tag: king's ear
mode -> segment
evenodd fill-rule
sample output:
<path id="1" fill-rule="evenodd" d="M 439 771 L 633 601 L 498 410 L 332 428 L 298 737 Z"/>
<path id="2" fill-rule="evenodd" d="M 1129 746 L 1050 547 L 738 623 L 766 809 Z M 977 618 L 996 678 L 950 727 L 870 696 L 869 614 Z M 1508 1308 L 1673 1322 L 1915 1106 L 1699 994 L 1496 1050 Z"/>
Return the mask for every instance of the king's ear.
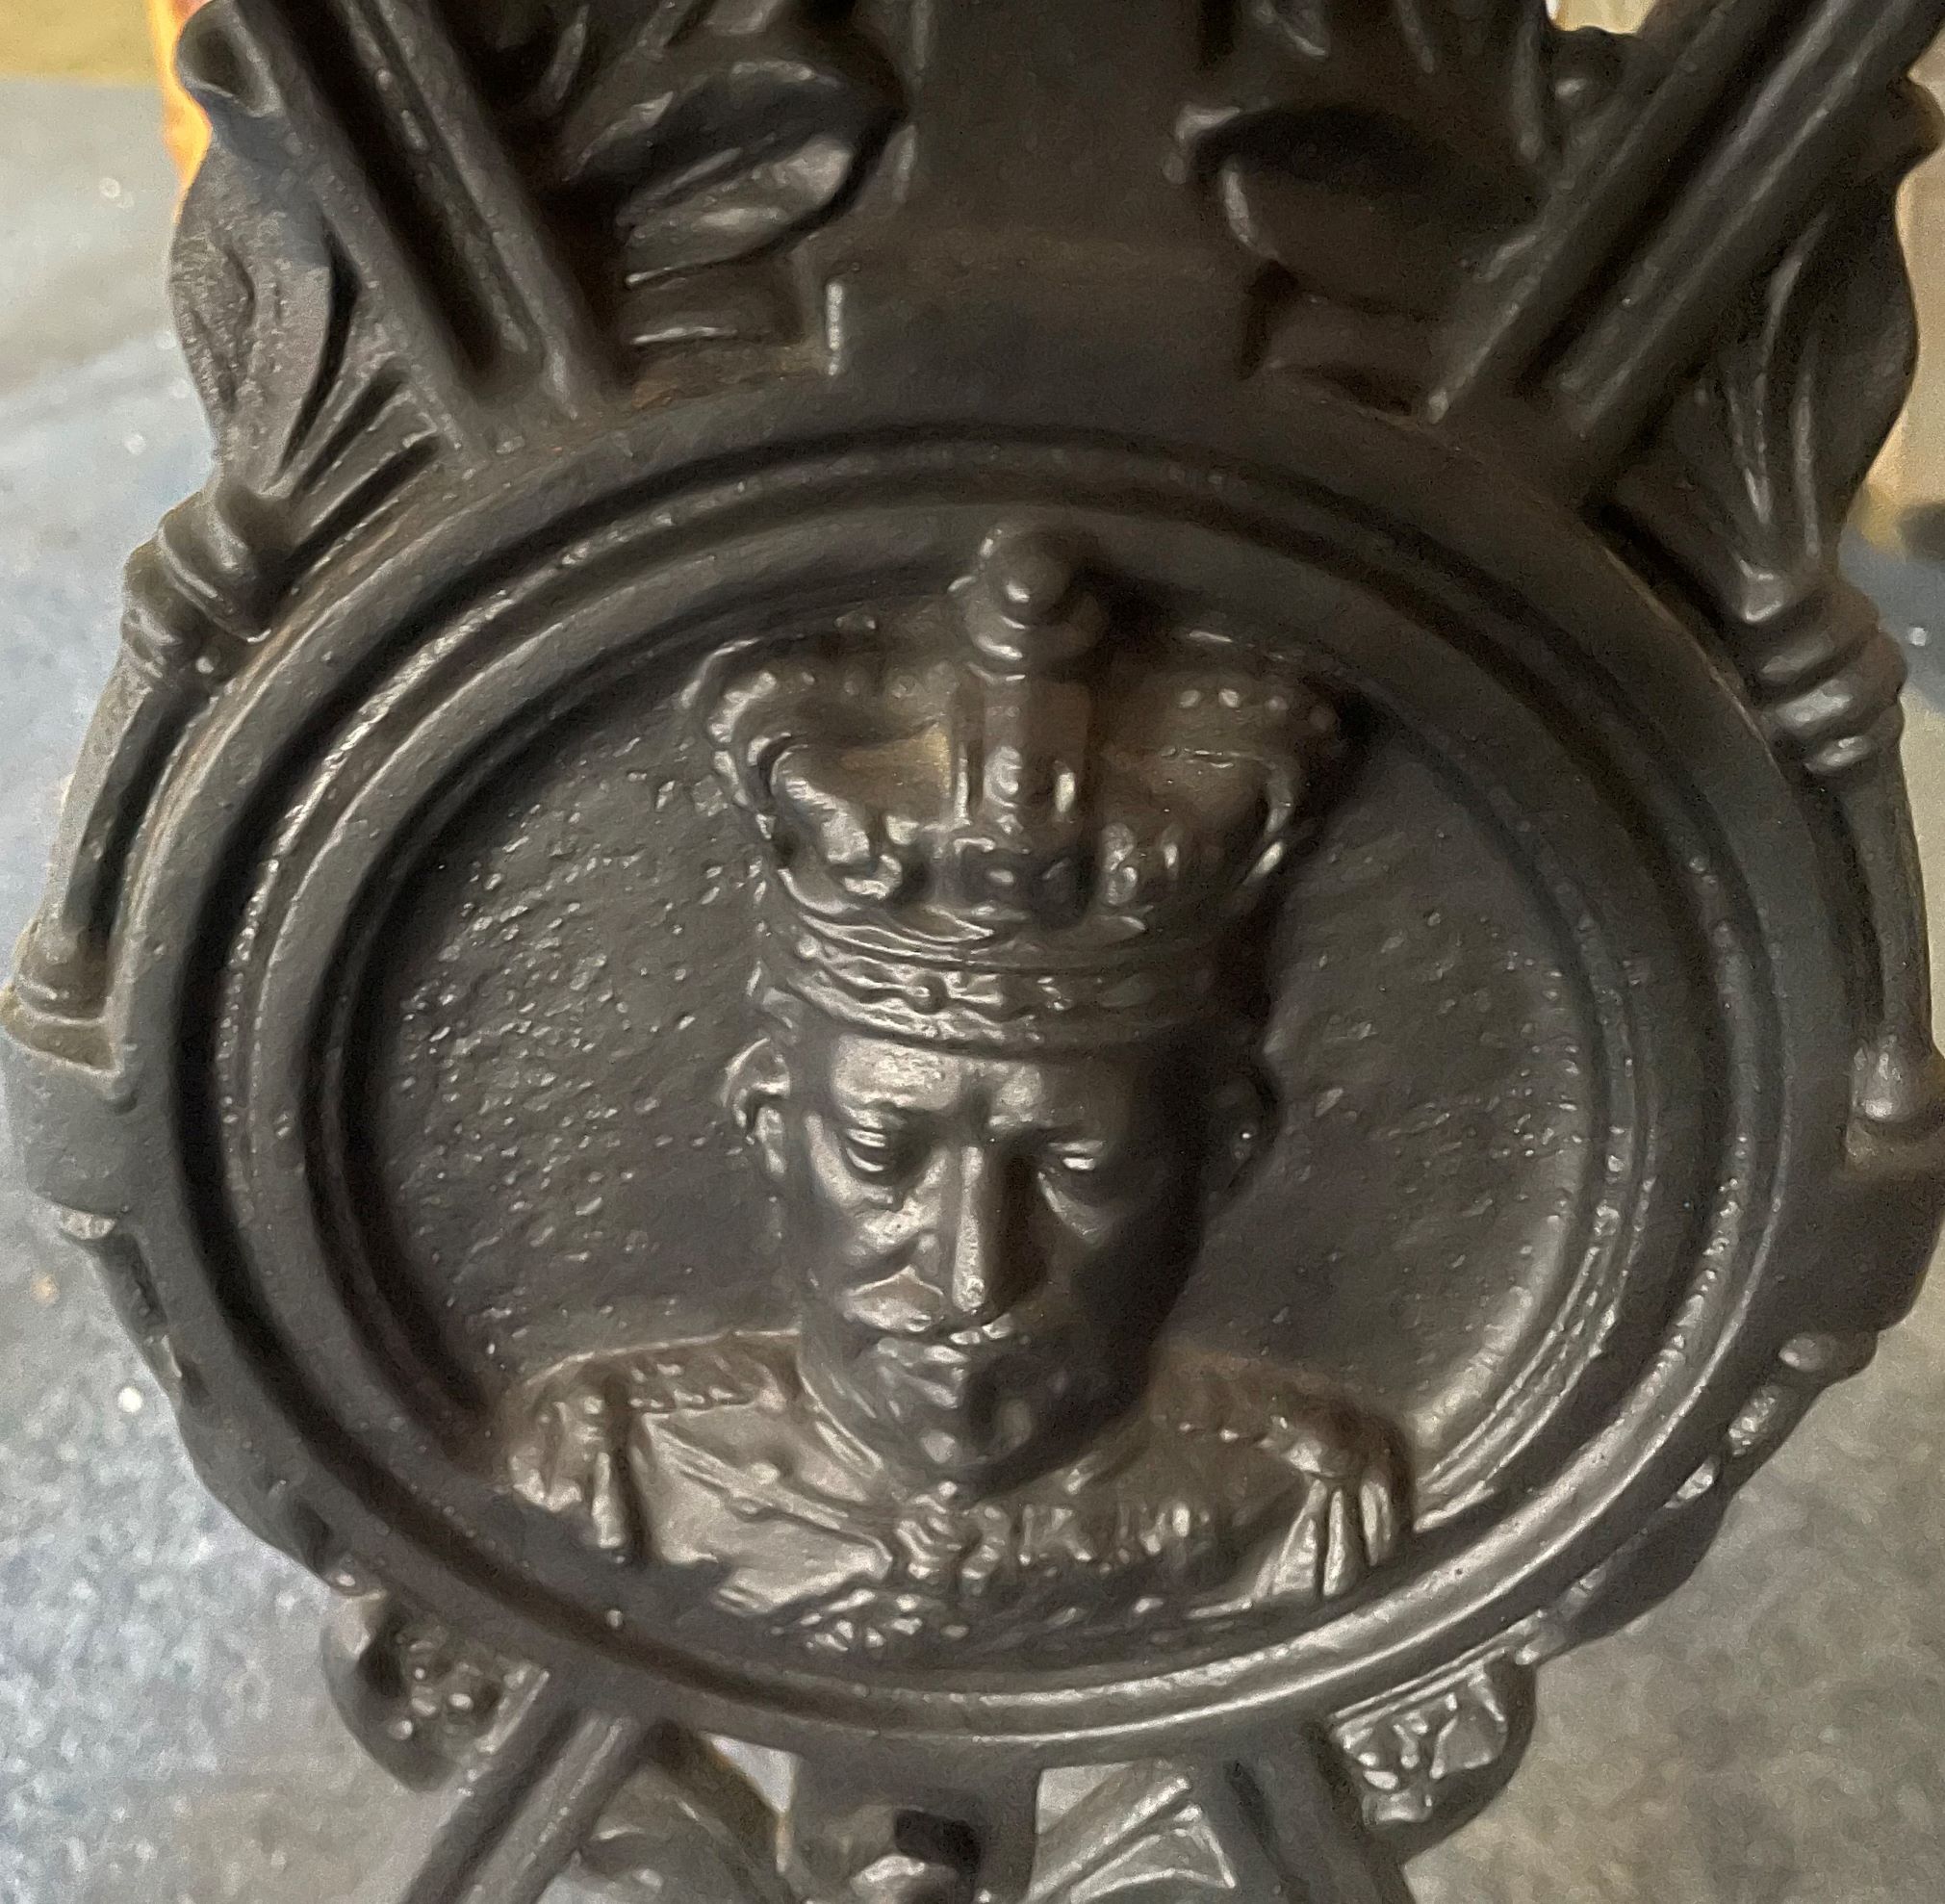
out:
<path id="1" fill-rule="evenodd" d="M 1246 1058 L 1228 1069 L 1210 1094 L 1206 1194 L 1213 1202 L 1236 1195 L 1267 1153 L 1273 1139 L 1278 1112 L 1277 1098 L 1267 1077 L 1253 1059 Z"/>
<path id="2" fill-rule="evenodd" d="M 790 1077 L 783 1055 L 774 1040 L 765 1035 L 743 1051 L 729 1066 L 724 1096 L 737 1130 L 752 1146 L 765 1174 L 774 1182 L 781 1182 L 786 1167 L 782 1107 L 790 1089 Z"/>

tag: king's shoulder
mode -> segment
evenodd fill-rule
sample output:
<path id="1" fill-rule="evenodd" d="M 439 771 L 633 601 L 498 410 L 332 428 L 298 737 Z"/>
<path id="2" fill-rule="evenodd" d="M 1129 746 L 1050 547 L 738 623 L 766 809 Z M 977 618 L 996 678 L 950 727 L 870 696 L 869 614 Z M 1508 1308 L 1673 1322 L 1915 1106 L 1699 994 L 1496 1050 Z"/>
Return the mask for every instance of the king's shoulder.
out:
<path id="1" fill-rule="evenodd" d="M 1307 1454 L 1336 1442 L 1363 1418 L 1360 1409 L 1301 1371 L 1270 1360 L 1177 1346 L 1159 1357 L 1147 1396 L 1146 1413 L 1153 1428 L 1196 1443 L 1228 1444 L 1259 1449 L 1308 1467 Z"/>
<path id="2" fill-rule="evenodd" d="M 659 1347 L 634 1355 L 629 1374 L 629 1401 L 637 1412 L 653 1416 L 689 1415 L 772 1404 L 796 1391 L 795 1366 L 789 1338 L 747 1332 L 731 1332 L 705 1339 Z"/>
<path id="3" fill-rule="evenodd" d="M 788 1337 L 737 1330 L 711 1337 L 599 1353 L 578 1359 L 545 1377 L 537 1387 L 555 1396 L 590 1394 L 647 1418 L 685 1417 L 775 1404 L 795 1389 L 794 1364 Z"/>

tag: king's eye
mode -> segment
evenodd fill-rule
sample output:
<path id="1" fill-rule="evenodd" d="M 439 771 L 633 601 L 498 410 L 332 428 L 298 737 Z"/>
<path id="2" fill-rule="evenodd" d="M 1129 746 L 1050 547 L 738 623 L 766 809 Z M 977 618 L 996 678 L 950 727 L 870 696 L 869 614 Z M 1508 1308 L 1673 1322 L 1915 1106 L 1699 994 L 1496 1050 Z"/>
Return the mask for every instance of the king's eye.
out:
<path id="1" fill-rule="evenodd" d="M 860 1176 L 880 1181 L 896 1175 L 904 1164 L 904 1145 L 895 1133 L 872 1127 L 851 1127 L 841 1134 L 840 1142 L 847 1163 Z"/>
<path id="2" fill-rule="evenodd" d="M 1097 1177 L 1107 1171 L 1112 1161 L 1107 1146 L 1097 1143 L 1077 1143 L 1060 1146 L 1052 1154 L 1062 1174 L 1077 1178 Z"/>

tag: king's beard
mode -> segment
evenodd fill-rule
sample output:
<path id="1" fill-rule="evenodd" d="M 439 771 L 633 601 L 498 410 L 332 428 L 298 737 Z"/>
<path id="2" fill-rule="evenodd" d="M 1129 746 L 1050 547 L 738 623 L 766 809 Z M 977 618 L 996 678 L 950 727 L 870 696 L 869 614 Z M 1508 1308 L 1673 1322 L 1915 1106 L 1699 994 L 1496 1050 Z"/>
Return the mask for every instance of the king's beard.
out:
<path id="1" fill-rule="evenodd" d="M 889 1481 L 953 1494 L 990 1493 L 1024 1482 L 1070 1458 L 1133 1401 L 1139 1383 L 1126 1372 L 1126 1348 L 1069 1315 L 1049 1340 L 1037 1327 L 969 1331 L 959 1337 L 868 1333 L 832 1320 L 806 1321 L 799 1337 L 799 1371 L 810 1400 Z"/>

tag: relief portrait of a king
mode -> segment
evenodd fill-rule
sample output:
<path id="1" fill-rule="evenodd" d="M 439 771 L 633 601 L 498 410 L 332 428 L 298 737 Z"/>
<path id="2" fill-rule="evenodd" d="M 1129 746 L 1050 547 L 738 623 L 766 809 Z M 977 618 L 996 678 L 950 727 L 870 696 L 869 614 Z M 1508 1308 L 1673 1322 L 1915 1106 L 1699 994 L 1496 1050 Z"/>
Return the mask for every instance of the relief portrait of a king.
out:
<path id="1" fill-rule="evenodd" d="M 1394 1555 L 1410 1529 L 1409 1464 L 1389 1424 L 1280 1370 L 1170 1344 L 1165 1326 L 1192 1272 L 1205 1222 L 1249 1172 L 1278 1116 L 1254 1052 L 1264 1006 L 1258 947 L 1342 751 L 1337 714 L 1317 691 L 1212 632 L 1131 625 L 1078 552 L 1047 532 L 999 527 L 951 596 L 897 621 L 718 653 L 689 694 L 723 785 L 761 849 L 765 877 L 749 1042 L 726 1079 L 725 1106 L 778 1210 L 778 1270 L 791 1293 L 792 1329 L 601 1349 L 534 1379 L 513 1401 L 505 1450 L 512 1483 L 623 1564 L 704 1568 L 717 1602 L 809 1647 L 957 1655 L 1085 1622 L 1095 1634 L 1338 1600 Z"/>

